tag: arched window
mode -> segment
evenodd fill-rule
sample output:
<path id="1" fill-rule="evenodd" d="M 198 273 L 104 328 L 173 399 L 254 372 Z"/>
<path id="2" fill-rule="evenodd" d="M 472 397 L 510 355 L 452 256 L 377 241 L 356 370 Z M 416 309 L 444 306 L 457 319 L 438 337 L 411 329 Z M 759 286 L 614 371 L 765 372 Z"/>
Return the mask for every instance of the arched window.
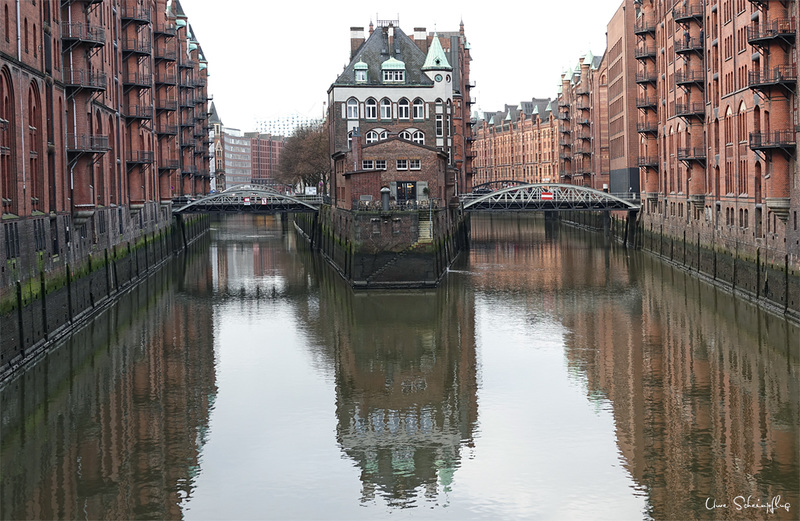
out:
<path id="1" fill-rule="evenodd" d="M 377 119 L 377 101 L 373 98 L 368 98 L 365 103 L 366 115 L 365 114 L 366 119 L 370 119 L 374 120 Z"/>
<path id="2" fill-rule="evenodd" d="M 2 213 L 17 213 L 19 199 L 17 189 L 16 168 L 12 168 L 16 161 L 16 148 L 14 142 L 14 134 L 13 129 L 15 129 L 13 92 L 11 88 L 12 83 L 7 69 L 0 69 L 0 198 L 2 198 Z"/>
<path id="3" fill-rule="evenodd" d="M 412 141 L 415 143 L 420 144 L 424 144 L 425 142 L 425 137 L 423 132 L 421 131 L 415 131 L 412 136 Z"/>
<path id="4" fill-rule="evenodd" d="M 424 120 L 424 103 L 421 98 L 416 98 L 413 103 L 413 119 L 418 120 Z"/>
<path id="5" fill-rule="evenodd" d="M 383 98 L 380 103 L 380 118 L 383 120 L 388 120 L 392 119 L 392 112 L 391 101 L 387 98 Z"/>
<path id="6" fill-rule="evenodd" d="M 411 141 L 412 139 L 412 135 L 410 131 L 406 130 L 399 132 L 399 138 L 407 141 Z"/>
<path id="7" fill-rule="evenodd" d="M 726 146 L 733 143 L 732 120 L 733 115 L 730 107 L 727 108 L 724 124 L 724 133 L 725 133 L 724 137 Z"/>
<path id="8" fill-rule="evenodd" d="M 740 104 L 739 111 L 737 117 L 737 141 L 740 142 L 748 140 L 747 139 L 746 108 L 744 101 Z"/>
<path id="9" fill-rule="evenodd" d="M 40 119 L 41 115 L 38 91 L 35 83 L 31 83 L 28 96 L 28 139 L 27 146 L 29 147 L 28 158 L 29 168 L 32 210 L 43 211 L 44 199 L 44 174 L 41 162 L 42 151 L 41 126 Z"/>
<path id="10" fill-rule="evenodd" d="M 367 144 L 373 143 L 381 140 L 385 140 L 387 137 L 387 131 L 384 129 L 373 129 L 366 133 L 365 140 Z"/>
<path id="11" fill-rule="evenodd" d="M 347 119 L 358 119 L 358 101 L 354 98 L 348 99 L 346 104 L 347 108 L 347 112 L 346 115 Z"/>
<path id="12" fill-rule="evenodd" d="M 398 104 L 398 119 L 405 120 L 410 119 L 410 105 L 408 99 L 402 98 Z"/>

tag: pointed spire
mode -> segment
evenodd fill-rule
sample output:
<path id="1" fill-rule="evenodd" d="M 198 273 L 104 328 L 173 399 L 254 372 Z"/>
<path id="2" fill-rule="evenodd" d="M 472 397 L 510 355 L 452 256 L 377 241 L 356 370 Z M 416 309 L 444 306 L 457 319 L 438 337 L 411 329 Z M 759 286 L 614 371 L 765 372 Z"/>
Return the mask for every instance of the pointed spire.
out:
<path id="1" fill-rule="evenodd" d="M 448 60 L 439 40 L 438 35 L 435 31 L 434 34 L 433 39 L 424 63 L 422 67 L 422 71 L 429 70 L 452 70 Z"/>

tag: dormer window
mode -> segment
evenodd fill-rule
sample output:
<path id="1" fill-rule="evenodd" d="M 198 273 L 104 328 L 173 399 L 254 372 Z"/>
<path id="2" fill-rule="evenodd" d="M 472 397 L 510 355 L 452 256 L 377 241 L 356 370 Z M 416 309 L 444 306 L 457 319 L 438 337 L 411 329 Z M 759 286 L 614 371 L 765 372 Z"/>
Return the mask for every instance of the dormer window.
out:
<path id="1" fill-rule="evenodd" d="M 405 63 L 392 57 L 382 63 L 381 67 L 382 73 L 382 79 L 384 84 L 389 83 L 395 84 L 400 83 L 405 83 Z"/>
<path id="2" fill-rule="evenodd" d="M 367 83 L 367 76 L 368 66 L 364 61 L 359 61 L 354 65 L 355 81 L 357 83 Z"/>

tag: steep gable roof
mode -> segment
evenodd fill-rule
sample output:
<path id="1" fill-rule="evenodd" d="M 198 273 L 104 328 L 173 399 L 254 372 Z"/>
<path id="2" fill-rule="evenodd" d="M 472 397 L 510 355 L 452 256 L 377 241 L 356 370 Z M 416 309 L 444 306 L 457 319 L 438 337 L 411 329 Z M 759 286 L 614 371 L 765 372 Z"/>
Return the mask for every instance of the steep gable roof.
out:
<path id="1" fill-rule="evenodd" d="M 417 46 L 415 42 L 398 27 L 390 26 L 377 28 L 354 54 L 353 58 L 345 67 L 343 71 L 335 81 L 334 85 L 356 85 L 354 70 L 359 63 L 366 64 L 368 68 L 366 82 L 359 82 L 359 84 L 376 85 L 382 85 L 381 68 L 385 61 L 392 59 L 404 63 L 406 72 L 405 85 L 433 85 L 433 81 L 422 71 L 427 55 Z M 393 36 L 388 36 L 391 29 Z"/>

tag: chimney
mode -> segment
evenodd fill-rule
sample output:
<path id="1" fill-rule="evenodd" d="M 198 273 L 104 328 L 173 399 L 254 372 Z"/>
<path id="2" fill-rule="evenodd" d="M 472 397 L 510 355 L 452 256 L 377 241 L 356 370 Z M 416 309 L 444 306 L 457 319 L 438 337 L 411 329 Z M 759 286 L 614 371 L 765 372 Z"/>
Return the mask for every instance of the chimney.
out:
<path id="1" fill-rule="evenodd" d="M 414 40 L 416 44 L 423 52 L 427 54 L 428 50 L 426 31 L 426 27 L 414 27 Z"/>
<path id="2" fill-rule="evenodd" d="M 351 37 L 351 54 L 350 59 L 352 60 L 355 56 L 356 53 L 359 48 L 365 41 L 364 28 L 362 27 L 350 27 Z"/>

